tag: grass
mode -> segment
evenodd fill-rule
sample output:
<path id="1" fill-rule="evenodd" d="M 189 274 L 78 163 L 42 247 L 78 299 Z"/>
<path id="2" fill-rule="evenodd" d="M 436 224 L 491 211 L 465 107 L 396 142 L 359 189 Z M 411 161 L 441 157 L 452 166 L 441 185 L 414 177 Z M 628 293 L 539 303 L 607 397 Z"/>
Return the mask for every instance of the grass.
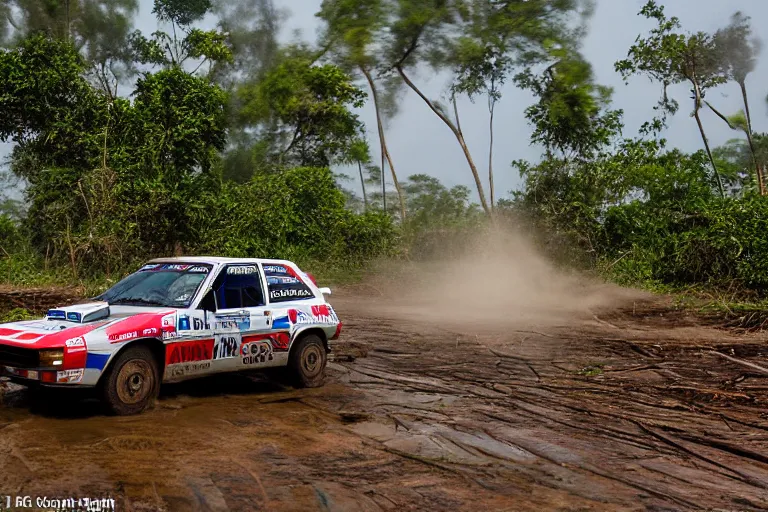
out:
<path id="1" fill-rule="evenodd" d="M 40 316 L 32 313 L 26 309 L 22 308 L 16 308 L 11 310 L 0 315 L 0 323 L 14 322 L 18 321 L 34 319 Z"/>
<path id="2" fill-rule="evenodd" d="M 592 377 L 602 375 L 604 371 L 604 363 L 594 363 L 579 370 L 578 374 L 583 376 Z"/>

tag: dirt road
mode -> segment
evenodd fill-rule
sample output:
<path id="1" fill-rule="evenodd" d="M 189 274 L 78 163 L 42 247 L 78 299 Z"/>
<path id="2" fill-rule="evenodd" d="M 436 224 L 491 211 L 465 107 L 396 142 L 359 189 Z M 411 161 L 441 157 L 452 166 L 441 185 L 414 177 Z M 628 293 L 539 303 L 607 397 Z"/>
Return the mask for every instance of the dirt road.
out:
<path id="1" fill-rule="evenodd" d="M 0 406 L 0 494 L 43 496 L 113 496 L 121 510 L 298 510 L 343 511 L 374 510 L 537 510 L 768 510 L 768 347 L 765 336 L 720 330 L 654 302 L 538 328 L 493 330 L 461 326 L 461 309 L 454 324 L 444 325 L 377 314 L 368 297 L 343 292 L 332 301 L 345 323 L 344 338 L 370 343 L 369 357 L 331 364 L 329 382 L 324 388 L 296 391 L 245 375 L 223 376 L 166 387 L 156 408 L 138 417 L 102 417 L 89 401 L 47 403 L 35 400 L 24 390 L 8 389 Z"/>

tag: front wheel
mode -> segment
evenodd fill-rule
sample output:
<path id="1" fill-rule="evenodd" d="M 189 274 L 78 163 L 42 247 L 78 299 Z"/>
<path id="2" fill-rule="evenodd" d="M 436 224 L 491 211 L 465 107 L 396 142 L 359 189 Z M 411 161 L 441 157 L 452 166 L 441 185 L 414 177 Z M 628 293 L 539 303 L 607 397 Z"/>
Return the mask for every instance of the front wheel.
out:
<path id="1" fill-rule="evenodd" d="M 127 349 L 119 354 L 104 377 L 102 392 L 103 399 L 111 411 L 118 415 L 128 415 L 137 414 L 143 411 L 152 403 L 159 393 L 159 373 L 154 355 L 146 346 L 136 346 Z"/>
<path id="2" fill-rule="evenodd" d="M 327 361 L 327 355 L 324 344 L 321 338 L 314 334 L 309 334 L 300 338 L 296 343 L 291 352 L 289 360 L 288 369 L 291 375 L 291 380 L 295 387 L 305 388 L 319 387 L 323 385 L 325 378 L 325 369 Z"/>

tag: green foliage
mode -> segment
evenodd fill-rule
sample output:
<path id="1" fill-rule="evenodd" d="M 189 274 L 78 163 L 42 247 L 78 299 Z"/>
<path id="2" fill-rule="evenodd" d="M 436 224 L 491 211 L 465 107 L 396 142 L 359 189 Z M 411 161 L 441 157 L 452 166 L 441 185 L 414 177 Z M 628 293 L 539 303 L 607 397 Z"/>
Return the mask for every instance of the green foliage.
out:
<path id="1" fill-rule="evenodd" d="M 36 315 L 35 315 L 26 309 L 22 308 L 15 308 L 11 310 L 0 315 L 0 323 L 14 322 L 18 321 L 29 320 L 36 318 Z"/>
<path id="2" fill-rule="evenodd" d="M 362 124 L 351 109 L 362 107 L 367 94 L 353 84 L 350 76 L 335 65 L 315 65 L 302 51 L 298 55 L 287 57 L 261 80 L 241 87 L 239 94 L 244 104 L 241 114 L 242 123 L 249 125 L 266 125 L 271 127 L 263 137 L 271 139 L 274 150 L 267 153 L 265 159 L 276 160 L 279 165 L 326 166 L 334 162 L 348 160 L 348 153 L 362 131 Z"/>
<path id="3" fill-rule="evenodd" d="M 692 204 L 667 212 L 648 204 L 629 205 L 611 213 L 609 232 L 617 242 L 616 251 L 625 248 L 629 251 L 624 267 L 633 266 L 646 269 L 641 275 L 633 275 L 621 267 L 617 270 L 631 277 L 680 285 L 703 283 L 713 286 L 726 287 L 735 283 L 764 295 L 768 288 L 768 265 L 764 257 L 768 244 L 764 234 L 767 227 L 768 202 L 764 197 L 750 196 L 742 199 L 716 199 L 696 207 Z M 639 226 L 636 219 L 647 219 L 652 215 L 657 217 L 653 220 L 646 220 Z M 627 221 L 630 217 L 635 220 L 631 228 Z M 635 248 L 643 248 L 643 253 L 635 254 Z"/>
<path id="4" fill-rule="evenodd" d="M 197 28 L 192 28 L 191 24 L 202 19 L 212 8 L 210 0 L 155 0 L 154 12 L 160 21 L 171 24 L 173 30 L 170 34 L 161 30 L 154 31 L 149 39 L 137 30 L 130 34 L 129 41 L 130 53 L 137 62 L 166 68 L 183 67 L 190 59 L 199 61 L 191 74 L 196 73 L 205 63 L 209 64 L 208 75 L 213 76 L 215 66 L 221 67 L 233 63 L 233 53 L 228 38 L 224 33 L 214 30 L 205 31 Z"/>
<path id="5" fill-rule="evenodd" d="M 327 47 L 334 57 L 334 61 L 339 63 L 347 72 L 359 67 L 371 68 L 376 62 L 376 56 L 373 51 L 372 47 L 387 21 L 386 12 L 386 2 L 382 0 L 374 0 L 363 2 L 356 0 L 323 0 L 320 11 L 315 15 L 326 23 L 325 32 L 322 37 L 322 44 Z"/>
<path id="6" fill-rule="evenodd" d="M 762 47 L 760 40 L 753 36 L 750 18 L 739 12 L 735 12 L 732 16 L 730 24 L 724 29 L 719 30 L 715 35 L 715 43 L 722 62 L 727 68 L 729 78 L 739 84 L 744 84 L 748 75 L 754 70 L 757 64 L 757 59 Z"/>
<path id="7" fill-rule="evenodd" d="M 560 57 L 545 72 L 542 76 L 534 76 L 530 69 L 516 76 L 517 84 L 532 91 L 538 98 L 538 102 L 526 110 L 526 116 L 534 127 L 532 141 L 541 144 L 549 151 L 558 150 L 562 155 L 588 157 L 611 143 L 614 137 L 620 133 L 622 126 L 621 119 L 622 111 L 607 110 L 612 92 L 610 88 L 595 84 L 591 66 L 577 55 L 562 51 L 554 53 Z"/>
<path id="8" fill-rule="evenodd" d="M 211 0 L 154 0 L 153 14 L 156 14 L 159 20 L 164 22 L 176 24 L 182 26 L 187 26 L 202 19 L 211 8 Z"/>
<path id="9" fill-rule="evenodd" d="M 657 26 L 652 29 L 648 37 L 638 39 L 628 52 L 628 58 L 616 63 L 615 68 L 625 79 L 634 74 L 644 74 L 663 85 L 665 91 L 656 108 L 661 112 L 660 117 L 650 124 L 646 125 L 646 130 L 657 130 L 665 125 L 667 114 L 674 114 L 679 108 L 678 102 L 667 95 L 667 88 L 671 85 L 686 82 L 690 84 L 695 93 L 695 111 L 702 107 L 701 102 L 707 90 L 722 84 L 727 80 L 724 66 L 717 44 L 717 38 L 703 32 L 688 34 L 679 33 L 680 21 L 677 17 L 667 18 L 663 6 L 657 4 L 655 0 L 649 0 L 640 12 L 642 16 L 657 22 Z"/>
<path id="10" fill-rule="evenodd" d="M 328 258 L 364 260 L 389 251 L 394 241 L 394 229 L 389 218 L 378 213 L 355 215 L 344 208 L 344 196 L 337 187 L 329 168 L 294 168 L 280 173 L 260 174 L 244 185 L 224 184 L 220 193 L 204 195 L 204 201 L 195 213 L 193 236 L 201 241 L 198 250 L 203 253 L 214 253 L 237 257 L 282 257 L 302 261 Z"/>
<path id="11" fill-rule="evenodd" d="M 470 201 L 470 190 L 465 186 L 456 186 L 448 189 L 435 178 L 424 174 L 411 175 L 403 185 L 407 199 L 408 217 L 403 226 L 404 240 L 410 257 L 419 258 L 450 257 L 452 246 L 458 252 L 465 246 L 462 242 L 482 224 L 484 217 L 478 206 Z"/>

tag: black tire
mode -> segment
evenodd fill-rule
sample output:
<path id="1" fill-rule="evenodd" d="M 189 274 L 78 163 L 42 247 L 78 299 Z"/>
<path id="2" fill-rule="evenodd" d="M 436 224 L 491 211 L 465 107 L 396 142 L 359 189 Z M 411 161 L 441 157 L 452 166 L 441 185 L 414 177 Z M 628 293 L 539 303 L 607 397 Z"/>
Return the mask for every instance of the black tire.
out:
<path id="1" fill-rule="evenodd" d="M 318 335 L 312 334 L 306 334 L 296 341 L 291 351 L 287 370 L 288 370 L 291 383 L 298 388 L 308 388 L 319 387 L 323 385 L 325 380 L 325 370 L 327 362 L 327 354 L 324 343 Z"/>
<path id="2" fill-rule="evenodd" d="M 151 350 L 144 346 L 134 346 L 122 351 L 111 365 L 102 381 L 102 399 L 112 413 L 119 415 L 131 415 L 143 412 L 148 406 L 152 404 L 159 394 L 160 378 L 156 360 Z"/>

